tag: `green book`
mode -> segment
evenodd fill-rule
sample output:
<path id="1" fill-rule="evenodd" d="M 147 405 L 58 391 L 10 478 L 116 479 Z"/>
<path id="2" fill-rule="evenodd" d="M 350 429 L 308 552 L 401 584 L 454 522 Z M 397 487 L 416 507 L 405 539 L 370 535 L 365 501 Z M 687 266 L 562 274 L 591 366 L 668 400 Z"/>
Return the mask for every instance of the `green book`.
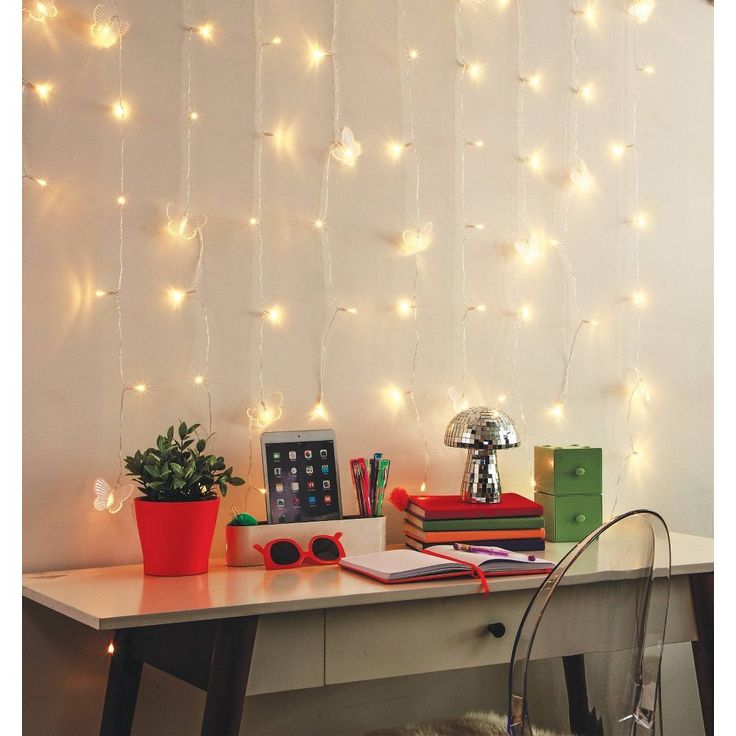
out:
<path id="1" fill-rule="evenodd" d="M 539 529 L 544 527 L 544 518 L 539 516 L 459 519 L 429 520 L 422 519 L 410 513 L 405 513 L 405 521 L 425 531 L 445 531 L 506 530 Z"/>

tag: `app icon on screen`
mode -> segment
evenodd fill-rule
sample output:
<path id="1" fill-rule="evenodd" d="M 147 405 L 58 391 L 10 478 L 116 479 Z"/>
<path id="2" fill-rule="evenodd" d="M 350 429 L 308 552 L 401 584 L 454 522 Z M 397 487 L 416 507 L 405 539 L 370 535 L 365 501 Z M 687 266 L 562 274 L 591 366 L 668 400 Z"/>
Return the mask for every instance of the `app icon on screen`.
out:
<path id="1" fill-rule="evenodd" d="M 326 449 L 321 449 L 320 452 L 320 458 L 325 459 L 328 457 L 328 453 Z"/>
<path id="2" fill-rule="evenodd" d="M 323 464 L 321 467 L 322 474 L 327 475 L 329 474 L 329 465 L 327 464 Z"/>
<path id="3" fill-rule="evenodd" d="M 300 506 L 301 502 L 301 500 L 299 496 L 297 496 L 292 499 L 292 504 L 295 506 Z"/>
<path id="4" fill-rule="evenodd" d="M 277 476 L 281 476 L 281 468 L 279 467 L 275 467 L 273 470 L 274 476 L 279 477 Z"/>
<path id="5" fill-rule="evenodd" d="M 274 461 L 279 461 L 281 457 L 281 453 L 277 451 L 272 453 L 272 457 Z"/>
<path id="6" fill-rule="evenodd" d="M 309 465 L 305 468 L 307 476 L 308 475 L 312 475 L 314 472 L 314 467 L 311 465 Z"/>
<path id="7" fill-rule="evenodd" d="M 292 466 L 290 471 L 292 475 L 297 475 L 297 468 Z"/>
<path id="8" fill-rule="evenodd" d="M 297 451 L 289 451 L 289 455 L 288 455 L 290 460 L 295 460 L 297 455 L 296 452 Z"/>
<path id="9" fill-rule="evenodd" d="M 285 504 L 285 502 L 283 498 L 279 498 L 276 502 L 278 508 L 284 508 Z"/>
<path id="10" fill-rule="evenodd" d="M 329 480 L 324 480 L 322 484 L 323 489 L 326 490 L 330 489 L 331 485 Z"/>
<path id="11" fill-rule="evenodd" d="M 314 506 L 317 504 L 317 500 L 316 496 L 312 495 L 311 494 L 308 498 L 308 502 L 310 506 Z"/>
<path id="12" fill-rule="evenodd" d="M 306 450 L 305 449 L 304 454 L 305 459 L 311 459 L 313 455 L 312 451 L 310 450 Z"/>
<path id="13" fill-rule="evenodd" d="M 283 492 L 284 488 L 283 484 L 281 483 L 276 483 L 275 485 L 275 489 L 277 493 L 279 493 Z"/>
<path id="14" fill-rule="evenodd" d="M 291 485 L 291 490 L 295 492 L 299 490 L 299 483 L 297 482 L 292 482 Z"/>
<path id="15" fill-rule="evenodd" d="M 308 490 L 312 490 L 315 488 L 315 484 L 314 481 L 307 481 L 307 488 Z"/>
<path id="16" fill-rule="evenodd" d="M 332 496 L 328 494 L 324 496 L 324 503 L 327 505 L 331 505 L 332 503 Z"/>

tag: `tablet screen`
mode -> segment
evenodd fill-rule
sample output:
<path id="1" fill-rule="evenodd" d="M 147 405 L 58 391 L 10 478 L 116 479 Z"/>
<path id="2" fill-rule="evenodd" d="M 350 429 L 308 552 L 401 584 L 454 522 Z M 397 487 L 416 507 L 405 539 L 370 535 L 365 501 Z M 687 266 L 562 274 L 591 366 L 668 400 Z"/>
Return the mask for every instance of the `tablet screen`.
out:
<path id="1" fill-rule="evenodd" d="M 341 519 L 340 500 L 334 440 L 325 440 L 265 443 L 266 472 L 271 523 L 281 523 Z"/>

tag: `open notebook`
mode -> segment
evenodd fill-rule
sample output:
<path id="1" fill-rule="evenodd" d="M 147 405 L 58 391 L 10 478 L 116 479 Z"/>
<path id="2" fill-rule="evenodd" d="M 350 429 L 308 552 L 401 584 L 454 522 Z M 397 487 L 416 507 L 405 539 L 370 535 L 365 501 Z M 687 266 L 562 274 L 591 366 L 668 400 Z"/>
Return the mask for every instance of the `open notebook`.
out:
<path id="1" fill-rule="evenodd" d="M 540 557 L 530 562 L 528 553 L 519 553 L 509 552 L 509 557 L 498 557 L 455 550 L 451 545 L 436 545 L 431 548 L 432 553 L 401 549 L 345 557 L 339 560 L 340 565 L 350 570 L 364 574 L 385 583 L 394 583 L 450 577 L 472 575 L 475 568 L 480 568 L 486 576 L 532 574 L 549 573 L 556 564 Z"/>

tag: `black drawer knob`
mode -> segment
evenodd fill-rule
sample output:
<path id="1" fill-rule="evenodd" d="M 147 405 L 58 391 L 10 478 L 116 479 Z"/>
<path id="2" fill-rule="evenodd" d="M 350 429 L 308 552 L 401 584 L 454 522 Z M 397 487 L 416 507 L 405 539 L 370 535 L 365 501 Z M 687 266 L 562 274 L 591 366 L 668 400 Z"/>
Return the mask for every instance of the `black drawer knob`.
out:
<path id="1" fill-rule="evenodd" d="M 496 638 L 502 638 L 506 632 L 506 628 L 504 624 L 499 622 L 489 624 L 487 628 L 490 634 Z"/>

